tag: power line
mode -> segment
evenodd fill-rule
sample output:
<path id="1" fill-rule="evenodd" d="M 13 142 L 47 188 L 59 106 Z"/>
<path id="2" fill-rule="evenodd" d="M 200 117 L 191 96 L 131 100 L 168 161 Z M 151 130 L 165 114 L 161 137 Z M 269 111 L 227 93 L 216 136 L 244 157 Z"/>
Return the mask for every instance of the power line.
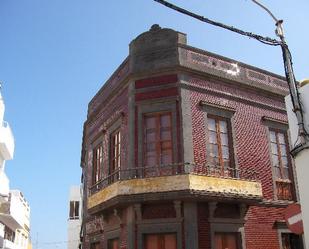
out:
<path id="1" fill-rule="evenodd" d="M 73 240 L 61 241 L 56 241 L 44 242 L 40 242 L 39 244 L 40 246 L 45 245 L 51 245 L 62 244 L 66 244 L 75 242 L 80 241 L 78 238 L 77 240 Z"/>
<path id="2" fill-rule="evenodd" d="M 183 14 L 187 15 L 206 23 L 234 32 L 257 40 L 268 45 L 278 46 L 282 44 L 282 42 L 272 38 L 266 37 L 246 31 L 244 31 L 240 29 L 215 21 L 209 19 L 205 17 L 189 11 L 185 9 L 170 3 L 164 0 L 153 0 L 165 6 Z"/>
<path id="3" fill-rule="evenodd" d="M 300 98 L 300 94 L 298 90 L 297 83 L 294 75 L 292 57 L 283 35 L 282 22 L 284 21 L 278 19 L 272 14 L 270 10 L 256 0 L 251 0 L 255 3 L 261 7 L 270 14 L 275 21 L 277 26 L 276 33 L 280 40 L 281 41 L 255 34 L 251 32 L 244 31 L 234 27 L 218 22 L 214 21 L 202 16 L 170 3 L 164 0 L 153 0 L 163 5 L 176 11 L 194 18 L 206 23 L 240 34 L 249 38 L 253 38 L 265 44 L 275 46 L 281 46 L 282 52 L 283 54 L 284 68 L 293 107 L 293 110 L 297 118 L 299 131 L 298 137 L 295 143 L 297 142 L 300 137 L 301 143 L 296 146 L 292 149 L 291 154 L 294 156 L 303 149 L 308 148 L 308 145 L 306 145 L 309 139 L 309 134 L 304 125 L 304 120 L 302 104 Z"/>

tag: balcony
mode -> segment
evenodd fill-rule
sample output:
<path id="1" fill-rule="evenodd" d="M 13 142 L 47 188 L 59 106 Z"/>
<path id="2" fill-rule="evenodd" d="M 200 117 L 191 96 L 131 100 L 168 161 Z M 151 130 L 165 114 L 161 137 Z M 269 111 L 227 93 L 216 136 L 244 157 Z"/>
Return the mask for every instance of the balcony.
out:
<path id="1" fill-rule="evenodd" d="M 12 230 L 21 229 L 27 229 L 30 225 L 29 216 L 29 212 L 30 212 L 29 208 L 25 202 L 19 191 L 15 191 L 14 193 L 10 192 L 9 198 L 7 202 L 2 203 L 0 206 L 0 222 L 7 226 L 8 227 Z"/>
<path id="2" fill-rule="evenodd" d="M 124 169 L 115 172 L 97 183 L 90 188 L 90 196 L 88 199 L 88 209 L 92 209 L 99 205 L 103 205 L 110 200 L 117 198 L 121 198 L 125 201 L 133 200 L 132 196 L 144 195 L 142 196 L 151 195 L 153 196 L 159 193 L 166 193 L 165 197 L 169 194 L 177 192 L 184 194 L 184 198 L 192 198 L 195 196 L 206 197 L 235 198 L 250 201 L 262 200 L 262 188 L 261 184 L 257 179 L 257 175 L 255 171 L 235 169 L 236 168 L 221 168 L 207 165 L 179 164 L 162 166 Z"/>
<path id="3" fill-rule="evenodd" d="M 10 160 L 13 158 L 14 150 L 14 137 L 10 127 L 8 123 L 4 121 L 3 120 L 2 125 L 0 122 L 0 156 L 5 160 Z"/>

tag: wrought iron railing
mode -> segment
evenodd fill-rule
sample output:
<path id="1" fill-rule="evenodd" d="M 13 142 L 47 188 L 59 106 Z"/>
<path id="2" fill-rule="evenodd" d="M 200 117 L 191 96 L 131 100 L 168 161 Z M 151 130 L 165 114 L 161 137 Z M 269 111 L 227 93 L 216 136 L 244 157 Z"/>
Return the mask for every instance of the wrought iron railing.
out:
<path id="1" fill-rule="evenodd" d="M 109 175 L 103 178 L 93 185 L 90 189 L 90 195 L 95 193 L 113 183 L 118 181 L 125 180 L 145 178 L 165 176 L 168 176 L 191 173 L 189 174 L 203 175 L 222 178 L 238 179 L 242 180 L 257 181 L 258 177 L 256 170 L 241 169 L 228 167 L 223 167 L 215 165 L 201 165 L 189 163 L 175 163 L 173 164 L 152 166 L 150 167 L 139 167 L 124 169 L 120 169 L 113 172 Z"/>
<path id="2" fill-rule="evenodd" d="M 280 200 L 286 200 L 290 201 L 293 200 L 292 189 L 292 182 L 288 181 L 276 181 L 277 197 Z"/>

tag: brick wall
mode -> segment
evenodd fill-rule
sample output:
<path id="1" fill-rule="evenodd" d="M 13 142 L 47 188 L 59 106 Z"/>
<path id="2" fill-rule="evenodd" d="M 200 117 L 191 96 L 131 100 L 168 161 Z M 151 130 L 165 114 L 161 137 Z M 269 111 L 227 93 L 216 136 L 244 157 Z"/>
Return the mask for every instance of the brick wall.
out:
<path id="1" fill-rule="evenodd" d="M 279 241 L 277 229 L 274 226 L 275 221 L 279 220 L 283 220 L 283 212 L 284 208 L 259 207 L 251 207 L 247 215 L 248 220 L 245 224 L 245 231 L 246 243 L 247 249 L 259 249 L 263 248 L 268 249 L 279 249 Z"/>
<path id="2" fill-rule="evenodd" d="M 273 189 L 272 168 L 270 159 L 269 144 L 267 133 L 268 127 L 262 123 L 262 117 L 264 116 L 281 121 L 286 121 L 287 117 L 284 111 L 276 110 L 275 107 L 284 107 L 283 98 L 270 97 L 264 96 L 256 92 L 252 92 L 246 89 L 242 89 L 236 86 L 230 85 L 224 83 L 207 80 L 203 80 L 192 78 L 189 83 L 190 87 L 199 86 L 201 92 L 191 91 L 192 126 L 193 132 L 194 161 L 200 164 L 207 163 L 206 152 L 206 136 L 205 111 L 199 105 L 199 101 L 204 101 L 210 104 L 233 109 L 235 112 L 231 121 L 234 128 L 234 145 L 236 163 L 239 169 L 252 169 L 256 170 L 262 183 L 263 193 L 265 199 L 273 199 Z M 225 95 L 219 96 L 211 92 L 215 89 L 225 93 Z M 256 104 L 253 101 L 266 104 L 264 106 Z M 209 92 L 202 93 L 207 89 Z M 236 95 L 240 98 L 235 99 Z"/>

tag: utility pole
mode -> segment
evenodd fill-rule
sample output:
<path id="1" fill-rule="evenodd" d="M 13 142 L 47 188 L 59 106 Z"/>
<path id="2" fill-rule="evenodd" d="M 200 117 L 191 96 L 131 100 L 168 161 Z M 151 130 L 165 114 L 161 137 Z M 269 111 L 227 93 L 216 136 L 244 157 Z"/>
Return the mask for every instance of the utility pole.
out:
<path id="1" fill-rule="evenodd" d="M 38 249 L 38 231 L 36 234 L 36 239 L 35 248 Z"/>
<path id="2" fill-rule="evenodd" d="M 302 209 L 301 217 L 304 228 L 304 236 L 305 246 L 309 244 L 309 202 L 308 185 L 309 169 L 308 165 L 309 157 L 309 136 L 307 131 L 309 130 L 309 115 L 307 114 L 309 111 L 309 101 L 305 102 L 309 97 L 309 80 L 306 86 L 299 89 L 299 84 L 296 82 L 293 70 L 291 55 L 285 40 L 284 33 L 282 25 L 283 21 L 276 18 L 269 9 L 256 0 L 251 0 L 256 4 L 264 9 L 275 20 L 276 28 L 276 35 L 280 38 L 286 76 L 289 87 L 290 95 L 285 98 L 286 106 L 288 117 L 289 127 L 291 134 L 291 141 L 293 146 L 291 153 L 294 158 L 298 183 L 299 196 Z"/>

